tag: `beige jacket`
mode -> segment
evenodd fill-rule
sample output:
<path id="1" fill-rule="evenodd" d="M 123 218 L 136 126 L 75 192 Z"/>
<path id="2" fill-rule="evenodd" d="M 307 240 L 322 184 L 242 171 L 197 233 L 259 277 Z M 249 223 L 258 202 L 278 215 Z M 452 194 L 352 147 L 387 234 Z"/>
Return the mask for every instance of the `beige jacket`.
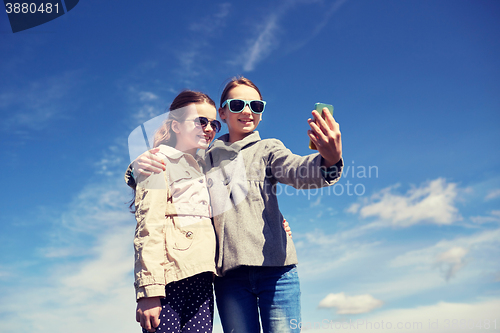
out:
<path id="1" fill-rule="evenodd" d="M 186 154 L 168 146 L 161 145 L 159 155 L 163 155 L 166 166 L 166 171 L 158 174 L 153 174 L 147 177 L 139 176 L 137 180 L 135 203 L 137 224 L 134 241 L 135 253 L 135 285 L 137 299 L 145 297 L 165 296 L 165 285 L 203 272 L 215 272 L 215 254 L 216 242 L 214 230 L 210 216 L 210 202 L 205 177 L 198 163 L 192 155 Z"/>

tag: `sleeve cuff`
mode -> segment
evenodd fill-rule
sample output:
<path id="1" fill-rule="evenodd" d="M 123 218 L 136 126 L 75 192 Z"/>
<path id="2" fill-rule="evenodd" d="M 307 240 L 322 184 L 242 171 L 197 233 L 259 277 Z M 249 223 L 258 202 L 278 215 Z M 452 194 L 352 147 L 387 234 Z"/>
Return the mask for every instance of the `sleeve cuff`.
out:
<path id="1" fill-rule="evenodd" d="M 166 295 L 165 290 L 165 286 L 163 285 L 150 285 L 146 286 L 140 287 L 136 289 L 136 300 L 139 300 L 140 298 L 151 297 L 165 297 Z"/>
<path id="2" fill-rule="evenodd" d="M 331 166 L 327 168 L 322 167 L 320 168 L 322 175 L 327 182 L 330 182 L 340 177 L 341 172 L 343 167 L 343 159 L 340 159 L 336 164 Z"/>

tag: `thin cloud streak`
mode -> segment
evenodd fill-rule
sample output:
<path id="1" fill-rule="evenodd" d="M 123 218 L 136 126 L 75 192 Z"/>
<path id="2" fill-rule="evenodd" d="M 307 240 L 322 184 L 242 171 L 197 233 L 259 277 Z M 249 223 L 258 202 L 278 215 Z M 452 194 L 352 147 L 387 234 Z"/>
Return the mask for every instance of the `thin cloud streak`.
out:
<path id="1" fill-rule="evenodd" d="M 248 54 L 241 61 L 243 65 L 243 70 L 247 72 L 253 71 L 256 68 L 257 64 L 266 58 L 281 45 L 277 35 L 283 30 L 279 23 L 286 14 L 290 10 L 299 4 L 304 4 L 309 5 L 317 1 L 286 1 L 278 8 L 273 10 L 273 13 L 266 18 L 264 24 L 259 28 L 256 37 L 248 40 L 245 54 Z M 310 36 L 287 51 L 289 53 L 299 49 L 304 46 L 321 32 L 328 23 L 332 15 L 336 13 L 347 0 L 336 0 L 322 16 L 321 21 L 315 27 Z"/>
<path id="2" fill-rule="evenodd" d="M 254 41 L 250 41 L 250 45 L 248 48 L 248 55 L 243 61 L 243 71 L 252 71 L 255 67 L 257 63 L 270 54 L 272 50 L 276 47 L 276 42 L 277 40 L 275 36 L 278 26 L 277 22 L 279 18 L 277 15 L 271 15 L 267 20 L 257 37 Z"/>
<path id="3" fill-rule="evenodd" d="M 65 101 L 70 95 L 73 90 L 78 90 L 74 87 L 79 84 L 78 71 L 69 71 L 59 75 L 46 78 L 35 81 L 24 87 L 16 88 L 0 93 L 0 112 L 6 115 L 3 120 L 0 126 L 0 131 L 16 134 L 26 139 L 32 138 L 30 132 L 46 129 L 55 119 L 69 118 L 68 105 L 72 105 L 76 102 L 72 98 L 72 103 L 66 103 Z"/>

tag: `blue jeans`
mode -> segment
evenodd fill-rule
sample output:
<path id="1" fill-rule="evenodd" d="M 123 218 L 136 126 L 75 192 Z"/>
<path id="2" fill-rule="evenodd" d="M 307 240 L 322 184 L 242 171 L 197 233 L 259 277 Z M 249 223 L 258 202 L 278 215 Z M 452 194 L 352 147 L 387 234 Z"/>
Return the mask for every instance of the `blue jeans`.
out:
<path id="1" fill-rule="evenodd" d="M 294 329 L 299 325 L 291 325 L 291 321 L 298 324 L 301 320 L 300 315 L 300 289 L 297 269 L 295 265 L 279 267 L 253 266 L 242 266 L 227 272 L 224 277 L 216 277 L 214 283 L 217 305 L 224 332 L 229 333 L 260 333 L 259 312 L 264 333 L 300 332 L 300 328 Z"/>

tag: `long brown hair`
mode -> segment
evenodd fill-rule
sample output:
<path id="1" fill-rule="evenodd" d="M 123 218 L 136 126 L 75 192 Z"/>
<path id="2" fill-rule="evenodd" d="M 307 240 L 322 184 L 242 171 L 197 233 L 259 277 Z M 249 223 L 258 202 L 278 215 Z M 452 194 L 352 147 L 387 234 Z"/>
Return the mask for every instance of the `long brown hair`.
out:
<path id="1" fill-rule="evenodd" d="M 153 148 L 158 147 L 161 143 L 170 146 L 175 147 L 177 140 L 175 133 L 172 129 L 172 122 L 174 121 L 182 122 L 186 119 L 187 113 L 185 107 L 191 104 L 198 104 L 207 103 L 216 108 L 215 102 L 206 94 L 201 92 L 189 90 L 184 90 L 175 97 L 169 108 L 170 111 L 168 117 L 156 132 L 154 138 Z M 129 204 L 130 213 L 135 213 L 135 203 L 136 185 L 134 182 L 133 191 L 133 197 Z"/>

